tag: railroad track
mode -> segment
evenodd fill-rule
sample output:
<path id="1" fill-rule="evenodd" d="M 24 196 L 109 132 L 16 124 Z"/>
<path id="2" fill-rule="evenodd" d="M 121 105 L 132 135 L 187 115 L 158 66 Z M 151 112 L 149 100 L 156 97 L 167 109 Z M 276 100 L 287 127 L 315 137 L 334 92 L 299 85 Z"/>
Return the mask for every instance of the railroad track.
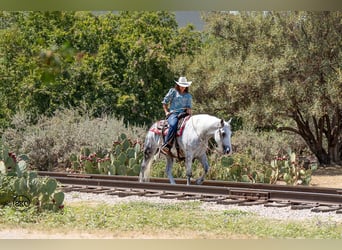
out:
<path id="1" fill-rule="evenodd" d="M 263 205 L 267 207 L 284 207 L 288 206 L 292 209 L 309 209 L 313 212 L 326 212 L 335 211 L 339 214 L 342 214 L 342 189 L 323 188 L 300 186 L 293 186 L 262 184 L 216 181 L 206 181 L 201 185 L 193 185 L 187 186 L 185 180 L 180 179 L 176 179 L 177 185 L 170 185 L 167 178 L 151 178 L 150 182 L 142 183 L 138 182 L 138 177 L 128 176 L 114 176 L 102 175 L 80 174 L 74 174 L 55 172 L 49 172 L 41 171 L 37 173 L 41 176 L 48 176 L 54 178 L 62 184 L 64 192 L 73 191 L 99 193 L 104 193 L 121 197 L 135 195 L 150 197 L 155 196 L 167 199 L 194 200 L 198 200 L 210 202 L 215 202 L 219 204 L 236 204 L 240 206 Z"/>

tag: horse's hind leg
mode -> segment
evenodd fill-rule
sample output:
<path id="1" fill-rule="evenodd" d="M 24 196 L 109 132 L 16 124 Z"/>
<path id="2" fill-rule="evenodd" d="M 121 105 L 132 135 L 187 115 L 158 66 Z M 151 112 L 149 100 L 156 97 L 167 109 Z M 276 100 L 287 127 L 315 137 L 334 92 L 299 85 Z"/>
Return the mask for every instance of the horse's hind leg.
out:
<path id="1" fill-rule="evenodd" d="M 196 184 L 201 185 L 204 181 L 205 177 L 208 172 L 210 167 L 207 159 L 207 157 L 205 154 L 199 159 L 203 167 L 204 171 L 204 172 L 201 177 L 196 180 Z"/>
<path id="2" fill-rule="evenodd" d="M 166 170 L 167 175 L 171 184 L 176 184 L 174 178 L 172 174 L 172 170 L 174 161 L 172 157 L 167 157 Z"/>

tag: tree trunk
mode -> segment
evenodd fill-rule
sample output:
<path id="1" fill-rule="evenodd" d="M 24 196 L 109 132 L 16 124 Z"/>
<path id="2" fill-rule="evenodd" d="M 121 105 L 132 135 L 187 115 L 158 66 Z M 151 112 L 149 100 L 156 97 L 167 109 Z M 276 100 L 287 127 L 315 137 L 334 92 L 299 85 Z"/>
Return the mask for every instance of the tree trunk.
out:
<path id="1" fill-rule="evenodd" d="M 312 117 L 311 127 L 309 121 L 304 118 L 299 110 L 293 113 L 294 114 L 290 117 L 296 121 L 297 128 L 285 127 L 279 128 L 280 131 L 285 130 L 294 132 L 300 135 L 304 139 L 311 151 L 317 158 L 320 164 L 324 165 L 328 165 L 333 163 L 337 164 L 342 165 L 342 119 L 341 112 L 337 109 L 335 113 L 332 115 L 332 119 L 327 115 L 324 116 L 318 119 L 316 117 Z"/>
<path id="2" fill-rule="evenodd" d="M 342 151 L 341 153 L 342 145 L 342 118 L 341 111 L 337 108 L 336 108 L 331 120 L 330 120 L 328 115 L 325 115 L 324 119 L 326 123 L 326 126 L 327 130 L 325 131 L 327 138 L 328 146 L 328 150 L 329 156 L 331 160 L 331 163 L 341 164 L 342 166 Z"/>

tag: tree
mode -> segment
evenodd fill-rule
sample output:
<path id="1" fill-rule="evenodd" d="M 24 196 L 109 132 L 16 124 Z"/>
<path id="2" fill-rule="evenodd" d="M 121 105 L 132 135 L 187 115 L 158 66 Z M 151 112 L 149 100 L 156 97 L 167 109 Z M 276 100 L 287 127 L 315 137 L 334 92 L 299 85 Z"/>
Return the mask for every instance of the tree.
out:
<path id="1" fill-rule="evenodd" d="M 198 57 L 191 69 L 193 76 L 201 83 L 195 90 L 195 101 L 199 103 L 200 109 L 205 107 L 214 112 L 223 112 L 241 116 L 245 124 L 250 123 L 256 127 L 276 129 L 280 131 L 290 131 L 298 134 L 305 140 L 308 146 L 322 164 L 342 163 L 342 81 L 341 74 L 342 48 L 341 44 L 342 24 L 342 14 L 338 12 L 249 12 L 234 14 L 219 12 L 214 12 L 207 15 L 207 46 Z"/>
<path id="2" fill-rule="evenodd" d="M 165 11 L 107 13 L 99 15 L 89 12 L 65 12 L 61 11 L 47 12 L 28 12 L 0 12 L 0 19 L 2 23 L 0 30 L 0 95 L 3 101 L 0 107 L 0 124 L 8 127 L 11 116 L 19 109 L 33 114 L 33 118 L 40 115 L 53 115 L 55 111 L 61 108 L 75 107 L 84 105 L 93 112 L 93 116 L 101 116 L 104 112 L 113 114 L 119 118 L 124 118 L 126 123 L 137 124 L 147 124 L 162 116 L 162 109 L 160 105 L 161 98 L 173 82 L 175 76 L 170 66 L 174 58 L 180 54 L 192 54 L 199 47 L 195 45 L 200 43 L 200 34 L 187 26 L 187 33 L 179 29 L 173 13 Z"/>
<path id="3" fill-rule="evenodd" d="M 190 54 L 199 49 L 193 44 L 200 44 L 200 38 L 199 33 L 194 31 L 192 27 L 187 27 L 188 33 L 183 32 L 183 30 L 179 29 L 174 14 L 163 11 L 155 12 L 120 12 L 120 19 L 117 31 L 117 39 L 120 43 L 122 52 L 126 57 L 126 65 L 123 69 L 122 80 L 119 86 L 120 96 L 118 99 L 116 107 L 120 115 L 126 117 L 124 119 L 132 122 L 149 124 L 154 120 L 162 117 L 163 112 L 161 108 L 161 99 L 169 87 L 173 85 L 175 77 L 171 67 L 172 61 L 177 55 L 184 54 Z M 187 43 L 183 41 L 192 41 Z"/>

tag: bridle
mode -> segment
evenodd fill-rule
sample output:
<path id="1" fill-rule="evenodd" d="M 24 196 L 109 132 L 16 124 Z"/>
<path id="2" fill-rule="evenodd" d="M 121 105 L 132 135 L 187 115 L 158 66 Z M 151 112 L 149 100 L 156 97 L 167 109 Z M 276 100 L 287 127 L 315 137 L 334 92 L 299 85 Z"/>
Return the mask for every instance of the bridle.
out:
<path id="1" fill-rule="evenodd" d="M 222 123 L 220 128 L 217 130 L 219 130 L 219 134 L 221 142 L 222 146 L 221 144 L 223 151 L 224 149 L 224 154 L 227 150 L 228 148 L 229 150 L 230 152 L 231 150 L 232 149 L 228 146 L 226 146 L 223 144 L 224 140 L 223 140 L 225 136 L 225 132 L 222 132 L 223 129 L 225 125 L 223 124 L 225 123 Z"/>

